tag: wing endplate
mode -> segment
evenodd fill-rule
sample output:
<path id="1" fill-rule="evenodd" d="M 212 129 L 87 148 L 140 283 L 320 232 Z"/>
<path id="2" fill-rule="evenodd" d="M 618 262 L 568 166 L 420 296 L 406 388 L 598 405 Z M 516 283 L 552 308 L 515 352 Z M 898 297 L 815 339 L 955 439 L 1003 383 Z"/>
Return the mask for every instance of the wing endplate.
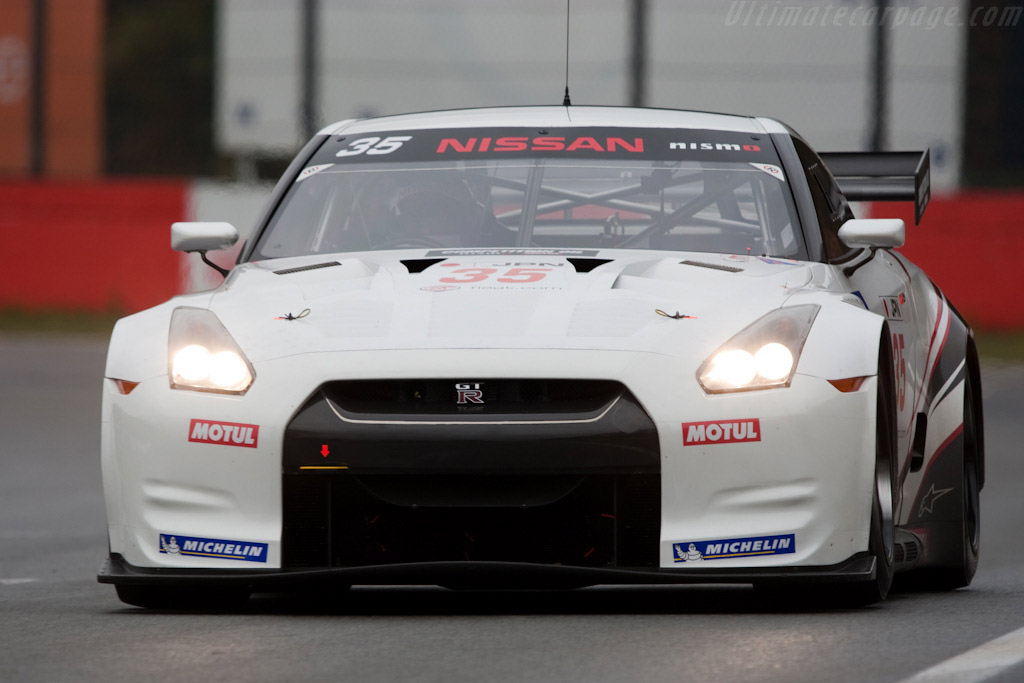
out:
<path id="1" fill-rule="evenodd" d="M 915 224 L 919 224 L 930 198 L 930 150 L 899 152 L 823 152 L 820 156 L 835 178 L 846 197 L 853 201 L 913 201 L 915 205 Z"/>

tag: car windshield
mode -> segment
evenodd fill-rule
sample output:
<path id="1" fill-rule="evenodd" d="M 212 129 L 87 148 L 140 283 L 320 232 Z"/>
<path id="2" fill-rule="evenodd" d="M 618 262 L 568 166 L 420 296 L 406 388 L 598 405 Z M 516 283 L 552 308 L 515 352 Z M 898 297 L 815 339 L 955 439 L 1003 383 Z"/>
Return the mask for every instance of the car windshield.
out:
<path id="1" fill-rule="evenodd" d="M 711 143 L 692 142 L 678 131 L 628 131 L 615 134 L 523 135 L 480 134 L 433 138 L 416 147 L 409 140 L 436 132 L 332 139 L 296 178 L 251 252 L 253 260 L 312 254 L 413 248 L 446 249 L 506 248 L 563 250 L 636 249 L 710 252 L 803 258 L 804 252 L 790 190 L 773 148 L 727 141 L 736 134 L 702 131 Z M 566 148 L 585 139 L 574 151 Z"/>

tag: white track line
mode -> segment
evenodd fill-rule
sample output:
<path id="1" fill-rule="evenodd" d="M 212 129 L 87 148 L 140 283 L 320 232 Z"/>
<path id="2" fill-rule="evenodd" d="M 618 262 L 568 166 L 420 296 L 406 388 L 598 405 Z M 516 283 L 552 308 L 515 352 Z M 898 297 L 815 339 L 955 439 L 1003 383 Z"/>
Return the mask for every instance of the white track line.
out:
<path id="1" fill-rule="evenodd" d="M 901 681 L 899 683 L 977 683 L 987 680 L 1024 661 L 1024 628 L 1021 628 L 938 664 Z"/>
<path id="2" fill-rule="evenodd" d="M 35 578 L 5 578 L 7 579 L 0 578 L 0 585 L 14 585 L 35 582 L 39 580 Z"/>

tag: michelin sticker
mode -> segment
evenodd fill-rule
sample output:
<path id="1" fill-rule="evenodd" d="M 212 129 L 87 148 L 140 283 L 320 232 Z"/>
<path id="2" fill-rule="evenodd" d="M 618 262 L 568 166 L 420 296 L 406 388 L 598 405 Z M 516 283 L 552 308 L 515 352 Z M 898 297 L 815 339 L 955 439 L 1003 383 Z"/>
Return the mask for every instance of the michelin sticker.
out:
<path id="1" fill-rule="evenodd" d="M 687 563 L 743 557 L 788 554 L 795 553 L 795 534 L 764 536 L 730 539 L 673 543 L 673 563 Z"/>
<path id="2" fill-rule="evenodd" d="M 228 540 L 165 534 L 161 534 L 159 538 L 159 552 L 163 554 L 204 557 L 266 563 L 269 546 L 265 543 L 251 543 Z"/>

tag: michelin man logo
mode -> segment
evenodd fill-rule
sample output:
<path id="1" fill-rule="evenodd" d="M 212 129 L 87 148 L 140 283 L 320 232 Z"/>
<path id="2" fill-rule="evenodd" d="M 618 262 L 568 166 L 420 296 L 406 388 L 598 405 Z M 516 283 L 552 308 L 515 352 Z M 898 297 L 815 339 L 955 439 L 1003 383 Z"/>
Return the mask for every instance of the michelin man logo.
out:
<path id="1" fill-rule="evenodd" d="M 701 561 L 704 559 L 702 554 L 696 547 L 694 543 L 690 543 L 685 551 L 684 550 L 681 544 L 676 544 L 675 549 L 677 558 L 676 561 L 688 562 Z"/>
<path id="2" fill-rule="evenodd" d="M 160 537 L 161 552 L 171 554 L 179 554 L 180 548 L 174 536 L 171 536 L 169 542 L 167 540 L 162 534 Z"/>

